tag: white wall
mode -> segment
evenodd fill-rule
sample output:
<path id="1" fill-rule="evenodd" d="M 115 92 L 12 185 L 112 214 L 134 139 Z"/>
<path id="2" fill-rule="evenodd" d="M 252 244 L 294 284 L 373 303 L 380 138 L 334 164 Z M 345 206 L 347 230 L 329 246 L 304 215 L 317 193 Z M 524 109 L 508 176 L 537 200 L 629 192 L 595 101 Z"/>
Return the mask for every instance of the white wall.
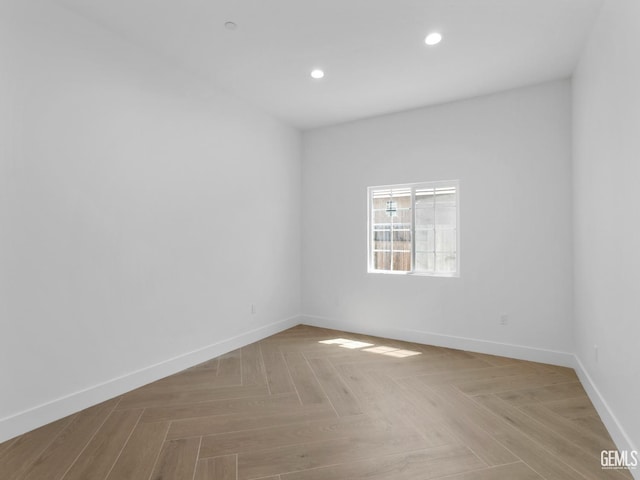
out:
<path id="1" fill-rule="evenodd" d="M 461 102 L 427 108 L 306 132 L 303 138 L 303 310 L 307 322 L 434 343 L 563 363 L 571 363 L 572 339 L 572 255 L 570 137 L 570 82 L 561 81 Z M 367 274 L 367 186 L 459 178 L 461 191 L 461 278 Z M 510 325 L 499 326 L 499 315 L 508 313 Z M 511 348 L 504 343 L 542 350 Z"/>
<path id="2" fill-rule="evenodd" d="M 640 28 L 640 3 L 636 0 L 608 0 L 604 4 L 600 17 L 592 32 L 574 77 L 573 116 L 574 136 L 575 272 L 575 333 L 576 353 L 594 388 L 598 390 L 611 415 L 608 426 L 620 448 L 637 449 L 640 445 L 640 228 L 638 221 L 640 210 Z M 608 416 L 606 411 L 600 410 L 603 417 Z M 612 423 L 618 422 L 619 432 Z M 596 358 L 595 345 L 599 348 Z"/>
<path id="3" fill-rule="evenodd" d="M 300 313 L 300 133 L 184 74 L 172 65 L 45 1 L 9 0 L 0 6 L 0 441 L 70 411 L 198 359 L 197 355 L 123 383 L 119 377 L 253 330 L 263 328 Z M 256 304 L 257 314 L 250 314 L 250 303 Z M 112 389 L 99 384 L 116 381 Z"/>

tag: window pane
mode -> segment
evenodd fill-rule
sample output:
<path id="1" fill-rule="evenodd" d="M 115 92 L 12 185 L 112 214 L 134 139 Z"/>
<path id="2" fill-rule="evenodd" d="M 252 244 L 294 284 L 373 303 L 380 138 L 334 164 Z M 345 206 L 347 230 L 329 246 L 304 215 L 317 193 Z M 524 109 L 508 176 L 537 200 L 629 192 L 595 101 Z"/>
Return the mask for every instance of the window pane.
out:
<path id="1" fill-rule="evenodd" d="M 373 235 L 373 241 L 376 242 L 380 241 L 383 242 L 390 242 L 391 240 L 391 230 L 389 229 L 387 230 L 374 230 Z"/>
<path id="2" fill-rule="evenodd" d="M 393 238 L 395 249 L 404 250 L 410 250 L 411 234 L 410 230 L 394 230 L 393 234 Z M 398 242 L 402 244 L 406 243 L 410 246 L 407 248 L 398 246 Z"/>
<path id="3" fill-rule="evenodd" d="M 416 253 L 423 253 L 432 252 L 435 250 L 434 233 L 434 229 L 430 229 L 426 230 L 416 230 L 415 235 L 416 249 Z"/>
<path id="4" fill-rule="evenodd" d="M 416 207 L 421 208 L 429 208 L 433 209 L 434 193 L 434 188 L 423 189 L 417 188 L 415 191 L 415 197 Z"/>
<path id="5" fill-rule="evenodd" d="M 455 227 L 457 222 L 456 191 L 455 187 L 449 188 L 438 188 L 435 200 L 436 205 L 435 208 L 435 219 L 436 229 L 444 227 Z"/>
<path id="6" fill-rule="evenodd" d="M 411 266 L 411 236 L 410 232 L 394 232 L 394 240 L 393 244 L 394 258 L 393 270 L 406 271 L 410 270 Z"/>
<path id="7" fill-rule="evenodd" d="M 432 227 L 434 223 L 434 211 L 433 206 L 429 207 L 416 207 L 416 228 Z"/>
<path id="8" fill-rule="evenodd" d="M 372 205 L 374 210 L 385 210 L 387 202 L 388 201 L 390 200 L 390 197 L 376 197 L 374 196 L 372 200 Z"/>
<path id="9" fill-rule="evenodd" d="M 398 196 L 394 196 L 393 199 L 397 204 L 398 209 L 410 209 L 411 207 L 411 198 L 410 191 L 407 193 L 403 193 L 402 195 Z"/>
<path id="10" fill-rule="evenodd" d="M 415 193 L 416 223 L 416 228 L 430 226 L 434 224 L 434 188 L 429 189 L 416 189 Z"/>
<path id="11" fill-rule="evenodd" d="M 457 216 L 456 206 L 445 206 L 436 204 L 436 208 L 435 217 L 435 221 L 436 225 L 441 226 L 445 225 L 450 226 L 456 226 L 456 214 Z"/>
<path id="12" fill-rule="evenodd" d="M 452 273 L 456 271 L 456 253 L 436 253 L 436 271 L 439 273 Z"/>
<path id="13" fill-rule="evenodd" d="M 436 248 L 435 248 L 437 252 L 456 252 L 457 248 L 456 234 L 456 230 L 453 228 L 442 228 L 437 230 L 435 235 L 436 241 Z"/>
<path id="14" fill-rule="evenodd" d="M 373 247 L 374 251 L 382 251 L 391 252 L 391 242 L 374 242 L 374 243 Z"/>
<path id="15" fill-rule="evenodd" d="M 456 192 L 455 188 L 444 188 L 440 189 L 437 189 L 436 196 L 436 205 L 447 205 L 451 206 L 456 204 Z"/>
<path id="16" fill-rule="evenodd" d="M 391 218 L 394 225 L 401 225 L 405 228 L 411 228 L 411 209 L 408 208 L 404 209 L 399 208 L 397 211 L 395 216 Z"/>
<path id="17" fill-rule="evenodd" d="M 373 219 L 374 225 L 390 225 L 392 222 L 394 217 L 389 216 L 384 210 L 378 210 L 374 212 Z"/>
<path id="18" fill-rule="evenodd" d="M 374 252 L 374 263 L 373 268 L 377 270 L 391 270 L 391 253 L 378 252 Z"/>
<path id="19" fill-rule="evenodd" d="M 430 272 L 434 271 L 435 264 L 434 259 L 434 253 L 420 253 L 416 252 L 416 256 L 415 267 L 416 271 L 421 272 Z"/>
<path id="20" fill-rule="evenodd" d="M 407 252 L 393 252 L 393 271 L 411 271 L 411 251 Z"/>

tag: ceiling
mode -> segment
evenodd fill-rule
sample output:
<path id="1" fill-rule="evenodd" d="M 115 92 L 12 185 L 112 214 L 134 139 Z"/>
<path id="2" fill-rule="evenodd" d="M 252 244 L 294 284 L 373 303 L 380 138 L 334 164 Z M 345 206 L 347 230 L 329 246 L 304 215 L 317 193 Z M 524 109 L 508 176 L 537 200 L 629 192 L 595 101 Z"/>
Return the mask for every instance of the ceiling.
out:
<path id="1" fill-rule="evenodd" d="M 306 129 L 475 96 L 570 76 L 574 68 L 584 41 L 600 7 L 600 0 L 184 0 L 57 0 L 63 5 L 137 43 L 208 79 L 212 84 L 248 101 L 297 128 Z M 425 46 L 424 37 L 431 31 L 440 31 L 444 38 L 438 46 Z M 323 80 L 314 80 L 309 75 L 312 68 L 322 68 L 326 74 Z M 227 30 L 224 25 L 228 20 L 237 23 L 236 30 Z"/>

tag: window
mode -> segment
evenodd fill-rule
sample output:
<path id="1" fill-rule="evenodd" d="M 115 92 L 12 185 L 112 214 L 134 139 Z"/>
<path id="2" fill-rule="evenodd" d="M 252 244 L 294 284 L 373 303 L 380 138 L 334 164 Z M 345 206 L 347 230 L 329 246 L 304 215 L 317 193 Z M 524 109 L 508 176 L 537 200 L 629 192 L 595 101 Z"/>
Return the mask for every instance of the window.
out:
<path id="1" fill-rule="evenodd" d="M 368 250 L 369 272 L 417 274 L 436 276 L 459 276 L 459 241 L 458 228 L 459 206 L 459 186 L 457 181 L 446 181 L 374 187 L 368 187 Z"/>

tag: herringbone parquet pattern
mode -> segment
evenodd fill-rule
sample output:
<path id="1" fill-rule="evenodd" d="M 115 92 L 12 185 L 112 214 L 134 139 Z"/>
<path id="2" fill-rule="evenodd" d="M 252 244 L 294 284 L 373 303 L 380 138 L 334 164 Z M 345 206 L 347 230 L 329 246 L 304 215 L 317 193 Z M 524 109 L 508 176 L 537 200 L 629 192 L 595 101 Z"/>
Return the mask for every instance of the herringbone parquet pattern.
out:
<path id="1" fill-rule="evenodd" d="M 615 447 L 572 370 L 553 366 L 308 327 L 299 326 L 48 425 L 0 445 L 0 477 L 4 480 L 121 480 L 212 480 L 326 480 L 337 479 L 414 480 L 444 478 L 455 480 L 519 479 L 526 480 L 616 479 L 631 478 L 627 470 L 601 470 L 599 451 Z"/>

